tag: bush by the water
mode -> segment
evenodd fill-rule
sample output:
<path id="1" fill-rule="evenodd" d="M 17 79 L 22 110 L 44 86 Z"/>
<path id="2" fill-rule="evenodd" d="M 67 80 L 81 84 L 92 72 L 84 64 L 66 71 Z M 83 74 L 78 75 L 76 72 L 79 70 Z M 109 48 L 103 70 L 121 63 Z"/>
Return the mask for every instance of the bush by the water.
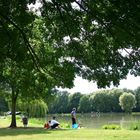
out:
<path id="1" fill-rule="evenodd" d="M 111 125 L 103 125 L 102 128 L 105 129 L 118 130 L 122 129 L 121 128 L 119 125 L 113 124 L 109 124 Z"/>

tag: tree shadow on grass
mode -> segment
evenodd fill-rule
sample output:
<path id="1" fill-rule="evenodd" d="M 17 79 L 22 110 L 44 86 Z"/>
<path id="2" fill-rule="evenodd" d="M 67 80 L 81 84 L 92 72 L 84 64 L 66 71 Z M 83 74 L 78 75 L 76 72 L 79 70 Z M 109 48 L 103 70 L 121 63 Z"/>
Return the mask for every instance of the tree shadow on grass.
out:
<path id="1" fill-rule="evenodd" d="M 0 128 L 0 137 L 3 136 L 12 136 L 23 135 L 27 135 L 42 134 L 47 134 L 45 135 L 50 134 L 54 131 L 69 131 L 69 129 L 54 130 L 47 130 L 40 127 L 29 127 L 25 128 L 21 127 L 16 127 L 18 128 Z"/>

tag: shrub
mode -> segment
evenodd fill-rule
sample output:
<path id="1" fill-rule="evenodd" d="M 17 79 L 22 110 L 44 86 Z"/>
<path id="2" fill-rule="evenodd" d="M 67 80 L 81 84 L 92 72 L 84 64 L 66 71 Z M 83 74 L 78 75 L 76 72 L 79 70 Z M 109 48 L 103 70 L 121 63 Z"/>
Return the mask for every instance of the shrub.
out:
<path id="1" fill-rule="evenodd" d="M 71 128 L 70 124 L 64 123 L 62 123 L 61 126 L 61 128 Z"/>
<path id="2" fill-rule="evenodd" d="M 118 125 L 114 124 L 109 124 L 111 125 L 106 125 L 102 126 L 103 129 L 107 129 L 116 130 L 120 130 L 122 128 Z"/>

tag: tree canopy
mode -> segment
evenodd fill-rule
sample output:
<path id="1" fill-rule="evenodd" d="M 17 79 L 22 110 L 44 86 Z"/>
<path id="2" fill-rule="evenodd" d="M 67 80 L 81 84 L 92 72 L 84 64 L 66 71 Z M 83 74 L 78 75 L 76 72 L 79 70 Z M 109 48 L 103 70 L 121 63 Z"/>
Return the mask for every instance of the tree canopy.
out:
<path id="1" fill-rule="evenodd" d="M 12 97 L 14 105 L 18 96 L 27 95 L 24 93 L 30 93 L 34 90 L 33 95 L 37 96 L 48 91 L 56 86 L 66 87 L 71 88 L 76 74 L 90 81 L 97 81 L 98 87 L 103 87 L 110 86 L 112 83 L 117 86 L 120 80 L 126 77 L 129 72 L 135 76 L 140 75 L 139 62 L 140 55 L 139 51 L 140 39 L 140 18 L 139 14 L 140 6 L 140 1 L 120 0 L 45 0 L 0 0 L 0 77 L 0 82 L 12 89 Z M 40 7 L 34 11 L 28 7 L 31 4 L 36 4 L 40 2 Z M 13 112 L 15 112 L 15 106 L 13 107 Z"/>
<path id="2" fill-rule="evenodd" d="M 41 28 L 38 29 L 41 30 L 43 36 L 40 36 L 41 46 L 47 47 L 48 43 L 51 47 L 54 53 L 47 53 L 46 56 L 48 56 L 55 62 L 56 60 L 58 64 L 55 69 L 62 71 L 64 66 L 66 73 L 70 73 L 67 77 L 74 77 L 73 72 L 89 80 L 97 81 L 98 86 L 101 87 L 109 86 L 112 81 L 114 85 L 118 85 L 120 79 L 126 78 L 128 72 L 135 75 L 139 75 L 139 53 L 140 19 L 139 13 L 140 1 L 116 0 L 98 0 L 94 1 L 90 0 L 87 1 L 83 0 L 79 1 L 73 0 L 38 0 L 12 0 L 10 1 L 0 0 L 0 26 L 1 30 L 0 36 L 1 48 L 0 53 L 1 61 L 5 61 L 5 58 L 10 58 L 16 61 L 18 61 L 30 54 L 34 64 L 37 66 L 42 67 L 39 56 L 36 52 L 36 47 L 39 43 L 30 41 L 30 37 L 34 37 L 31 32 L 34 25 L 35 18 L 41 18 L 42 22 Z M 41 14 L 37 15 L 28 8 L 28 5 L 37 3 L 41 3 L 41 8 L 36 10 Z M 67 86 L 74 80 L 71 78 Z"/>

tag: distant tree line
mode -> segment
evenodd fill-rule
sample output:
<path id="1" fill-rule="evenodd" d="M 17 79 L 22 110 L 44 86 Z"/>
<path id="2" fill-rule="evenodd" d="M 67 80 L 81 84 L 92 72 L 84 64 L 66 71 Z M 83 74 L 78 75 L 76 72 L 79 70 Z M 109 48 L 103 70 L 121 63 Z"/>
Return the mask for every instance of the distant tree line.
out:
<path id="1" fill-rule="evenodd" d="M 105 112 L 103 113 L 110 112 L 129 112 L 133 111 L 138 112 L 140 111 L 140 88 L 139 86 L 136 90 L 122 89 L 121 89 L 101 90 L 90 94 L 82 94 L 78 92 L 78 93 L 71 94 L 67 92 L 57 92 L 57 93 L 53 102 L 52 102 L 48 105 L 49 113 L 68 113 L 73 109 L 71 108 L 75 107 L 77 108 L 77 112 L 81 113 L 100 112 Z"/>
<path id="2" fill-rule="evenodd" d="M 131 113 L 132 111 L 139 112 L 140 110 L 140 88 L 139 86 L 136 90 L 122 89 L 101 90 L 90 94 L 83 94 L 79 92 L 72 94 L 71 94 L 66 91 L 61 91 L 55 90 L 54 89 L 53 94 L 49 99 L 51 100 L 40 100 L 40 99 L 29 101 L 25 101 L 19 100 L 17 104 L 17 110 L 25 113 L 30 117 L 43 117 L 45 116 L 47 112 L 52 114 L 59 113 L 70 113 L 73 107 L 77 108 L 77 112 L 80 113 L 101 112 L 107 113 L 108 112 L 127 112 Z M 11 110 L 9 105 L 10 103 L 7 98 L 2 97 L 1 99 L 0 97 L 0 114 L 9 110 Z"/>

